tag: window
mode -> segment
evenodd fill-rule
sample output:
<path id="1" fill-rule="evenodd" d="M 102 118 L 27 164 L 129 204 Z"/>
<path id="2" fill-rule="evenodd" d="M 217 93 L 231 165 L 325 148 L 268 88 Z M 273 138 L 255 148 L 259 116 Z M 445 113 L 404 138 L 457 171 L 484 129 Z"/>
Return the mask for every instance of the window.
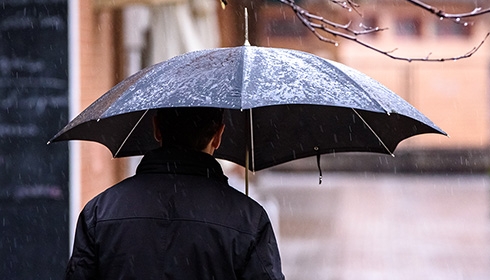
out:
<path id="1" fill-rule="evenodd" d="M 445 20 L 440 20 L 434 23 L 434 29 L 433 29 L 436 36 L 454 36 L 467 37 L 471 35 L 471 25 L 465 25 L 464 22 L 458 23 L 454 22 L 449 19 L 443 19 Z"/>
<path id="2" fill-rule="evenodd" d="M 395 26 L 396 34 L 400 36 L 405 36 L 416 37 L 421 35 L 421 20 L 415 17 L 408 17 L 406 18 L 399 18 L 397 21 Z"/>
<path id="3" fill-rule="evenodd" d="M 304 36 L 307 34 L 308 30 L 300 21 L 295 18 L 288 17 L 284 17 L 280 16 L 282 17 L 271 18 L 266 22 L 265 26 L 266 36 L 275 37 L 291 37 Z"/>

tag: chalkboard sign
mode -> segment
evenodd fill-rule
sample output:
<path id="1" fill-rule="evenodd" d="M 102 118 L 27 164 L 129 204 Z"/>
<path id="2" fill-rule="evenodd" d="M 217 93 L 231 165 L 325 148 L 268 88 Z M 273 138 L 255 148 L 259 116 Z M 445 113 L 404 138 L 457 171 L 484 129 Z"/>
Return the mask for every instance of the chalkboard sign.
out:
<path id="1" fill-rule="evenodd" d="M 69 252 L 68 227 L 68 149 L 67 144 L 46 145 L 47 140 L 68 121 L 68 45 L 67 0 L 0 0 L 0 279 L 61 279 L 64 271 Z"/>

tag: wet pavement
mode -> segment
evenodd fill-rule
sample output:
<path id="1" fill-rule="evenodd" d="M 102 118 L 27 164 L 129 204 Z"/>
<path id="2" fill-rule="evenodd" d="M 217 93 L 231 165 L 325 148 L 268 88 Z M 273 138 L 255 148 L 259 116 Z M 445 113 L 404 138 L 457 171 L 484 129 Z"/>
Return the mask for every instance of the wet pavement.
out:
<path id="1" fill-rule="evenodd" d="M 324 182 L 318 186 L 318 173 L 291 174 L 270 172 L 256 174 L 254 186 L 256 198 L 263 203 L 269 211 L 278 235 L 281 254 L 283 259 L 283 270 L 288 280 L 301 279 L 363 280 L 406 279 L 457 280 L 461 279 L 484 280 L 490 279 L 490 178 L 482 175 L 468 176 L 432 176 L 372 174 L 368 173 L 324 174 Z"/>

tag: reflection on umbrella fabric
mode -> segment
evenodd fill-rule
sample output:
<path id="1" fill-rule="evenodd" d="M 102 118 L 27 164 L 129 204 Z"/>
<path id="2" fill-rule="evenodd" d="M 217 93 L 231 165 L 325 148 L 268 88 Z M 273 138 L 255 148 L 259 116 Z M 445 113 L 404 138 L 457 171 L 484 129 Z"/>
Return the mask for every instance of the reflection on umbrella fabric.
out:
<path id="1" fill-rule="evenodd" d="M 110 149 L 114 157 L 140 155 L 158 146 L 153 137 L 151 120 L 156 108 L 175 107 L 217 107 L 226 109 L 225 120 L 226 129 L 221 146 L 216 152 L 215 157 L 228 160 L 256 171 L 296 159 L 328 153 L 353 151 L 392 154 L 400 141 L 412 136 L 425 133 L 447 134 L 412 106 L 380 83 L 360 72 L 342 64 L 303 52 L 285 49 L 243 46 L 240 47 L 213 49 L 188 53 L 146 68 L 121 82 L 97 100 L 53 137 L 50 141 L 73 140 L 89 140 L 101 143 Z M 250 158 L 250 166 L 245 162 Z"/>

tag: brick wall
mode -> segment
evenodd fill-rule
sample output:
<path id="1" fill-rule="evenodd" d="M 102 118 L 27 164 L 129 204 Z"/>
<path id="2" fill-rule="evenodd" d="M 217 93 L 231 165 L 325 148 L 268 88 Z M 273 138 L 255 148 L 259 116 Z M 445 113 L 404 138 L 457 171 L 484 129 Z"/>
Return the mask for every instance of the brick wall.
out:
<path id="1" fill-rule="evenodd" d="M 79 1 L 80 27 L 80 43 L 81 81 L 80 112 L 118 82 L 118 69 L 120 53 L 117 46 L 119 30 L 117 10 L 95 10 L 91 1 Z M 125 160 L 119 159 L 113 159 L 108 149 L 98 143 L 81 141 L 81 206 L 93 197 L 105 189 L 123 178 L 125 164 Z"/>

